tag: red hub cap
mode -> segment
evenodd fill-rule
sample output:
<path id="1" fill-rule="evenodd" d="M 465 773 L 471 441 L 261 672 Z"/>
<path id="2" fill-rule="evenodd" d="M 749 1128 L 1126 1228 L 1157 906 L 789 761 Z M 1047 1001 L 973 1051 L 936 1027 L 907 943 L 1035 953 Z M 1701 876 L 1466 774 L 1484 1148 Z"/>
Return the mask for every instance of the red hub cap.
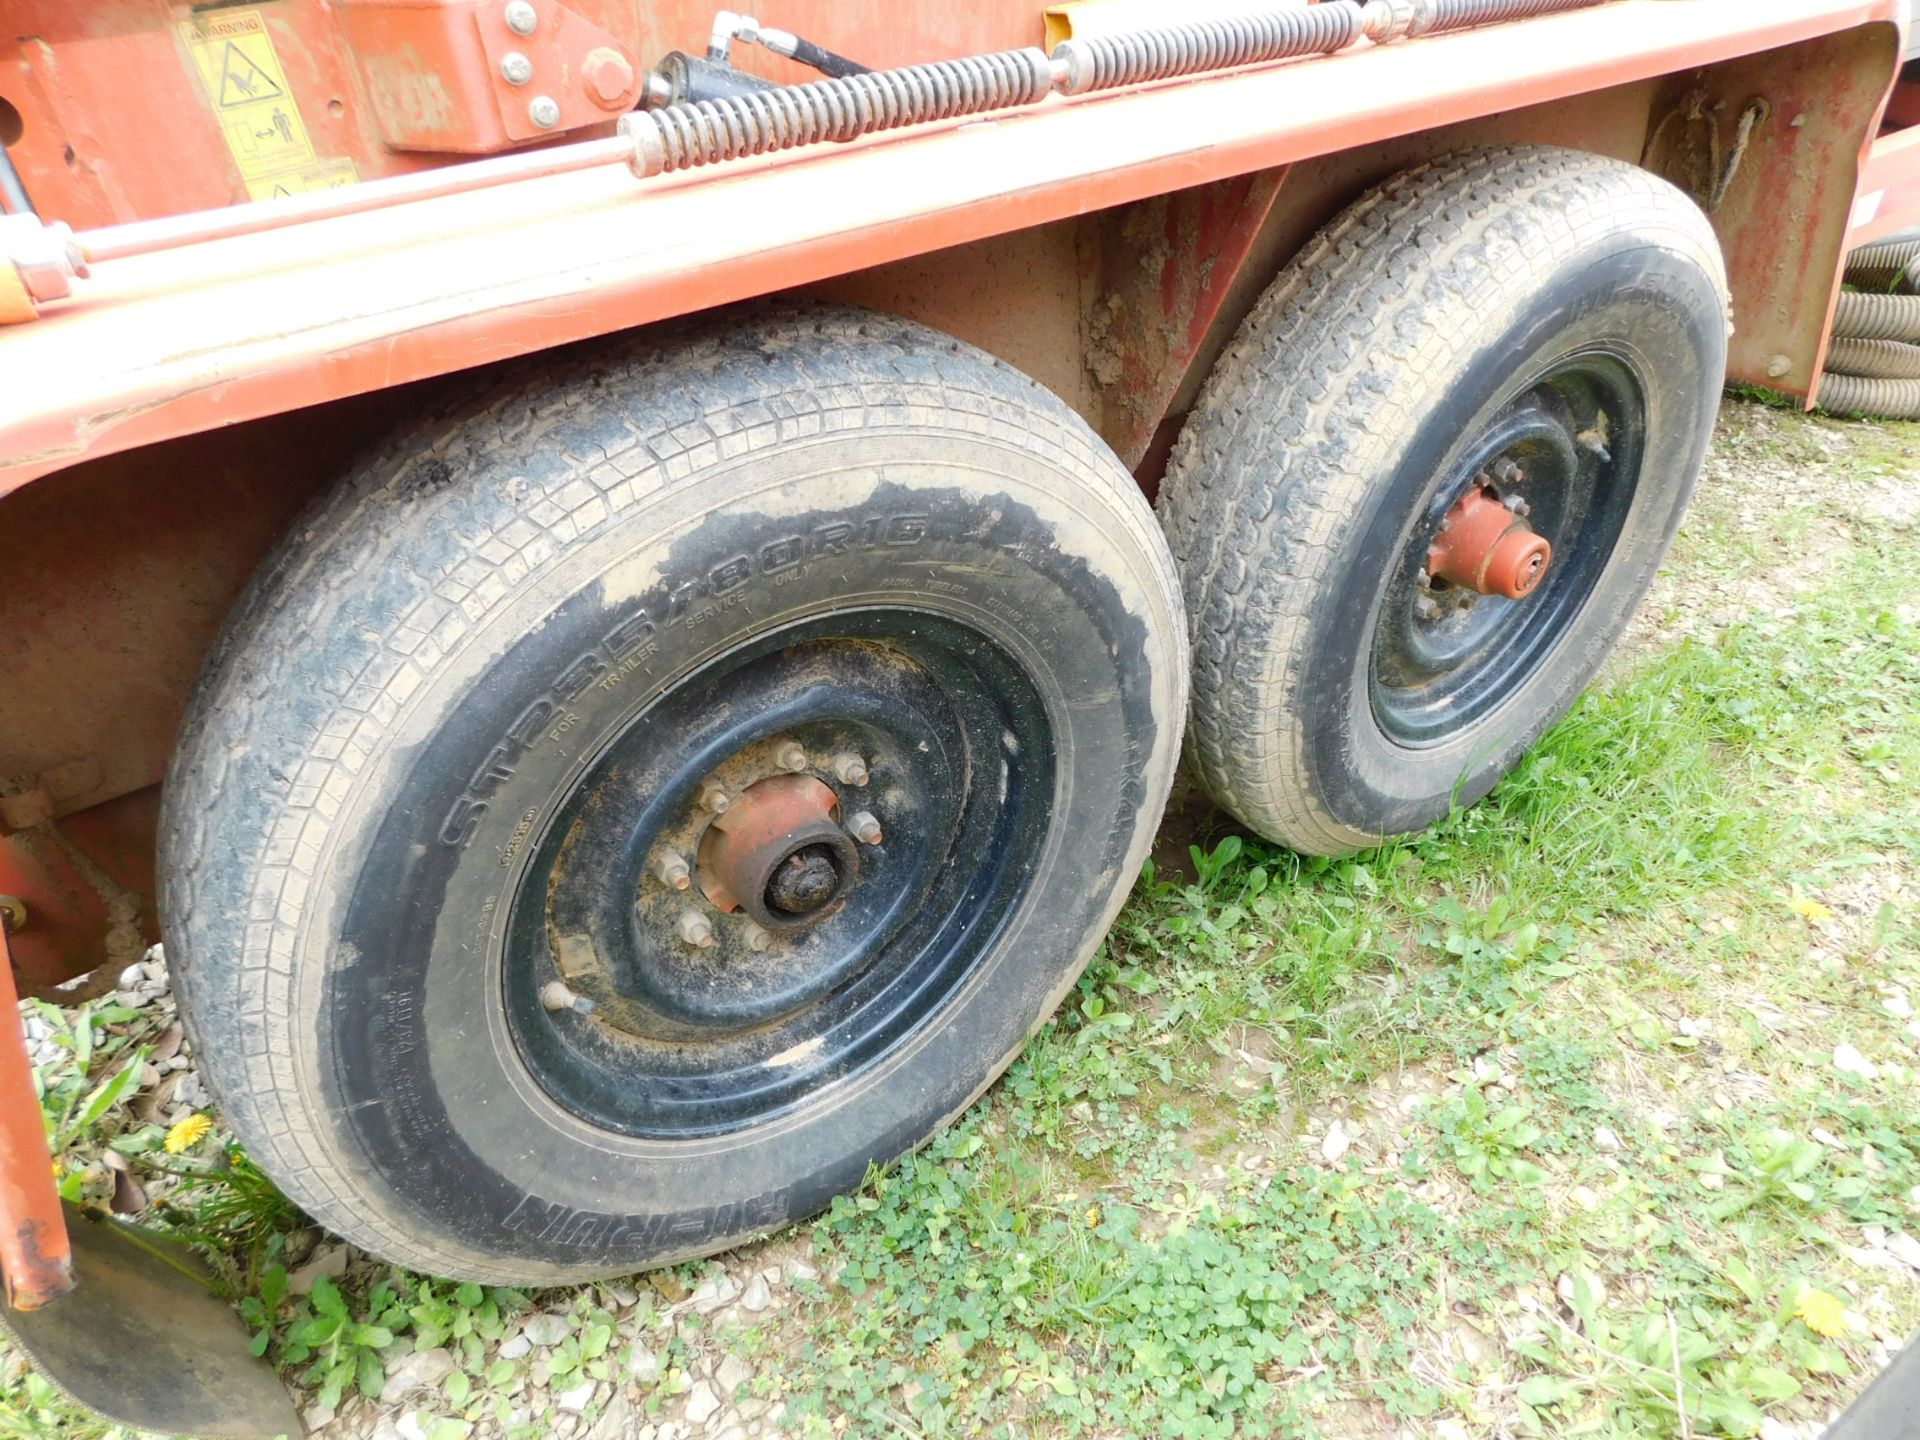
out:
<path id="1" fill-rule="evenodd" d="M 1546 574 L 1553 553 L 1547 539 L 1535 533 L 1525 519 L 1509 510 L 1491 489 L 1476 484 L 1453 506 L 1429 551 L 1427 568 L 1431 576 L 1476 593 L 1522 599 L 1534 591 Z"/>

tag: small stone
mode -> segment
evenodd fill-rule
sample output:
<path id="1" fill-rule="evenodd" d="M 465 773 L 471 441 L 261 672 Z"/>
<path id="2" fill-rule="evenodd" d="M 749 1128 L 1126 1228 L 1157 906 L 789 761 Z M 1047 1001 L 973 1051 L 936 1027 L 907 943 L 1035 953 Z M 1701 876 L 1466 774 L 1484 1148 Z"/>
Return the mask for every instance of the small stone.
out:
<path id="1" fill-rule="evenodd" d="M 630 1287 L 622 1285 L 616 1285 L 608 1288 L 608 1295 L 618 1307 L 629 1308 L 637 1304 L 639 1296 L 637 1291 Z"/>
<path id="2" fill-rule="evenodd" d="M 1884 997 L 1881 1002 L 1883 1008 L 1895 1018 L 1903 1020 L 1912 1019 L 1914 1012 L 1910 999 L 1904 991 L 1896 990 Z"/>
<path id="3" fill-rule="evenodd" d="M 690 1299 L 691 1308 L 697 1313 L 703 1315 L 710 1314 L 737 1299 L 742 1291 L 739 1283 L 730 1276 L 722 1275 L 718 1279 L 706 1281 L 696 1289 Z"/>
<path id="4" fill-rule="evenodd" d="M 811 1283 L 819 1280 L 819 1273 L 817 1269 L 803 1260 L 796 1260 L 789 1263 L 787 1270 L 790 1281 L 794 1283 Z"/>
<path id="5" fill-rule="evenodd" d="M 396 1429 L 402 1440 L 426 1440 L 427 1432 L 418 1411 L 409 1411 L 400 1416 L 396 1424 Z"/>
<path id="6" fill-rule="evenodd" d="M 371 1433 L 370 1440 L 408 1440 L 391 1417 L 382 1416 L 376 1423 Z"/>
<path id="7" fill-rule="evenodd" d="M 1598 1150 L 1605 1152 L 1618 1152 L 1623 1146 L 1618 1134 L 1608 1126 L 1601 1125 L 1596 1127 L 1593 1133 L 1593 1142 Z"/>
<path id="8" fill-rule="evenodd" d="M 761 1271 L 761 1277 L 771 1287 L 778 1287 L 782 1282 L 782 1271 L 778 1265 L 767 1267 Z"/>
<path id="9" fill-rule="evenodd" d="M 1811 1138 L 1817 1142 L 1829 1148 L 1844 1152 L 1849 1149 L 1848 1145 L 1830 1132 L 1820 1127 L 1813 1127 L 1809 1133 Z"/>
<path id="10" fill-rule="evenodd" d="M 636 1427 L 632 1404 L 617 1387 L 608 1401 L 604 1410 L 586 1433 L 588 1440 L 636 1440 Z"/>
<path id="11" fill-rule="evenodd" d="M 288 1291 L 296 1296 L 310 1293 L 316 1280 L 322 1276 L 336 1280 L 345 1274 L 351 1259 L 348 1249 L 343 1243 L 331 1243 L 317 1247 L 310 1258 L 288 1275 Z"/>
<path id="12" fill-rule="evenodd" d="M 309 1433 L 320 1429 L 331 1423 L 336 1416 L 336 1410 L 317 1402 L 308 1406 L 301 1413 L 303 1424 Z"/>
<path id="13" fill-rule="evenodd" d="M 590 1378 L 571 1388 L 558 1394 L 555 1402 L 562 1411 L 572 1414 L 579 1414 L 585 1411 L 594 1400 L 597 1384 Z"/>
<path id="14" fill-rule="evenodd" d="M 754 1371 L 736 1355 L 728 1354 L 721 1361 L 715 1372 L 714 1379 L 722 1394 L 730 1400 L 741 1387 L 753 1379 Z"/>
<path id="15" fill-rule="evenodd" d="M 1920 1240 L 1905 1232 L 1897 1232 L 1887 1238 L 1885 1247 L 1890 1253 L 1916 1271 L 1920 1271 Z"/>
<path id="16" fill-rule="evenodd" d="M 741 1295 L 739 1303 L 744 1310 L 753 1313 L 759 1313 L 765 1311 L 773 1301 L 769 1285 L 763 1276 L 756 1274 L 748 1282 Z"/>
<path id="17" fill-rule="evenodd" d="M 1597 1210 L 1602 1204 L 1602 1197 L 1590 1187 L 1582 1185 L 1573 1187 L 1568 1191 L 1568 1197 L 1572 1203 L 1581 1209 L 1589 1212 Z"/>
<path id="18" fill-rule="evenodd" d="M 528 1341 L 544 1350 L 550 1345 L 558 1345 L 572 1328 L 564 1315 L 554 1315 L 543 1312 L 528 1318 L 527 1323 L 519 1328 Z"/>
<path id="19" fill-rule="evenodd" d="M 1319 1148 L 1322 1159 L 1329 1164 L 1337 1163 L 1352 1145 L 1352 1138 L 1338 1120 L 1330 1126 Z"/>
<path id="20" fill-rule="evenodd" d="M 1843 1042 L 1835 1047 L 1833 1054 L 1833 1066 L 1844 1073 L 1852 1074 L 1865 1081 L 1871 1081 L 1878 1077 L 1878 1067 L 1851 1044 Z"/>
<path id="21" fill-rule="evenodd" d="M 532 1347 L 532 1341 L 523 1333 L 517 1333 L 499 1345 L 497 1354 L 498 1358 L 511 1361 L 521 1359 L 529 1353 Z"/>
<path id="22" fill-rule="evenodd" d="M 1725 1177 L 1718 1172 L 1708 1171 L 1699 1176 L 1702 1187 L 1710 1191 L 1719 1191 L 1724 1187 Z"/>
<path id="23" fill-rule="evenodd" d="M 659 1382 L 661 1370 L 659 1358 L 645 1345 L 635 1345 L 628 1363 L 628 1377 L 634 1384 L 651 1387 Z"/>
<path id="24" fill-rule="evenodd" d="M 1797 1429 L 1771 1416 L 1762 1418 L 1758 1432 L 1758 1440 L 1801 1440 L 1801 1434 Z"/>
<path id="25" fill-rule="evenodd" d="M 412 1391 L 437 1389 L 456 1368 L 455 1359 L 447 1348 L 437 1347 L 404 1355 L 388 1368 L 386 1385 L 382 1392 L 383 1396 L 396 1399 Z"/>
<path id="26" fill-rule="evenodd" d="M 117 978 L 117 986 L 124 990 L 134 990 L 148 978 L 141 965 L 136 962 L 122 970 Z"/>
<path id="27" fill-rule="evenodd" d="M 701 1381 L 693 1386 L 687 1397 L 685 1413 L 687 1420 L 698 1425 L 703 1424 L 720 1410 L 720 1402 L 713 1389 L 707 1382 Z"/>

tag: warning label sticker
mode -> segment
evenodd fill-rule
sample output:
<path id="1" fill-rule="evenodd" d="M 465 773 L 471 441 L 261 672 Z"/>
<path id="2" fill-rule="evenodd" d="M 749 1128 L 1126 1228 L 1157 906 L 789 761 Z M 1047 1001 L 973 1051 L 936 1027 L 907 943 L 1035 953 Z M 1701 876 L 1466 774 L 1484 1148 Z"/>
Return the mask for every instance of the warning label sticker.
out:
<path id="1" fill-rule="evenodd" d="M 357 177 L 350 159 L 317 159 L 264 21 L 258 10 L 209 12 L 181 22 L 181 29 L 229 150 L 253 199 L 349 184 Z"/>

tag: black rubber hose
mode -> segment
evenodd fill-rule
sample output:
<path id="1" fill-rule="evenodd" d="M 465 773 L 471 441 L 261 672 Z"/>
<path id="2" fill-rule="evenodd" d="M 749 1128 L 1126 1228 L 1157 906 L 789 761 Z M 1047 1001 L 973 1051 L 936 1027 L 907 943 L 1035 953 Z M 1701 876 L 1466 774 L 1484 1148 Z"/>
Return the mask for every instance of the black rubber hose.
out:
<path id="1" fill-rule="evenodd" d="M 1824 364 L 1827 370 L 1837 374 L 1865 379 L 1920 379 L 1920 345 L 1888 340 L 1833 339 Z"/>
<path id="2" fill-rule="evenodd" d="M 1823 374 L 1816 401 L 1822 409 L 1835 414 L 1856 413 L 1888 419 L 1905 420 L 1920 420 L 1920 379 L 1870 379 L 1827 372 Z"/>
<path id="3" fill-rule="evenodd" d="M 869 73 L 871 69 L 803 38 L 795 35 L 795 45 L 791 58 L 830 77 L 840 78 Z"/>
<path id="4" fill-rule="evenodd" d="M 1886 340 L 1920 342 L 1920 297 L 1844 291 L 1838 298 L 1832 332 L 1836 338 L 1866 340 Z"/>

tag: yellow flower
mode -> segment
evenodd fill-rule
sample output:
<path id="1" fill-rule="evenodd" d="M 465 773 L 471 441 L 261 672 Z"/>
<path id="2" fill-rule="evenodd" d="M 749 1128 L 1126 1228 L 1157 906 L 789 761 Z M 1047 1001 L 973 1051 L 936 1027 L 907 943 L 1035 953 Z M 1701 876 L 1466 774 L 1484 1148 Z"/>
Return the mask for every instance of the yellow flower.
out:
<path id="1" fill-rule="evenodd" d="M 192 1148 L 202 1140 L 212 1128 L 212 1121 L 205 1114 L 195 1113 L 182 1118 L 170 1127 L 165 1137 L 164 1148 L 168 1154 L 180 1154 Z"/>
<path id="2" fill-rule="evenodd" d="M 1843 1303 L 1836 1297 L 1821 1290 L 1809 1287 L 1802 1292 L 1795 1306 L 1795 1315 L 1817 1334 L 1830 1338 L 1835 1338 L 1846 1334 L 1849 1328 L 1845 1316 Z"/>
<path id="3" fill-rule="evenodd" d="M 1088 1209 L 1085 1216 L 1085 1223 L 1088 1228 L 1096 1228 L 1100 1222 L 1101 1212 L 1096 1205 Z"/>
<path id="4" fill-rule="evenodd" d="M 1829 920 L 1834 917 L 1834 911 L 1820 901 L 1807 897 L 1795 896 L 1789 903 L 1789 909 L 1809 921 L 1817 923 Z"/>

